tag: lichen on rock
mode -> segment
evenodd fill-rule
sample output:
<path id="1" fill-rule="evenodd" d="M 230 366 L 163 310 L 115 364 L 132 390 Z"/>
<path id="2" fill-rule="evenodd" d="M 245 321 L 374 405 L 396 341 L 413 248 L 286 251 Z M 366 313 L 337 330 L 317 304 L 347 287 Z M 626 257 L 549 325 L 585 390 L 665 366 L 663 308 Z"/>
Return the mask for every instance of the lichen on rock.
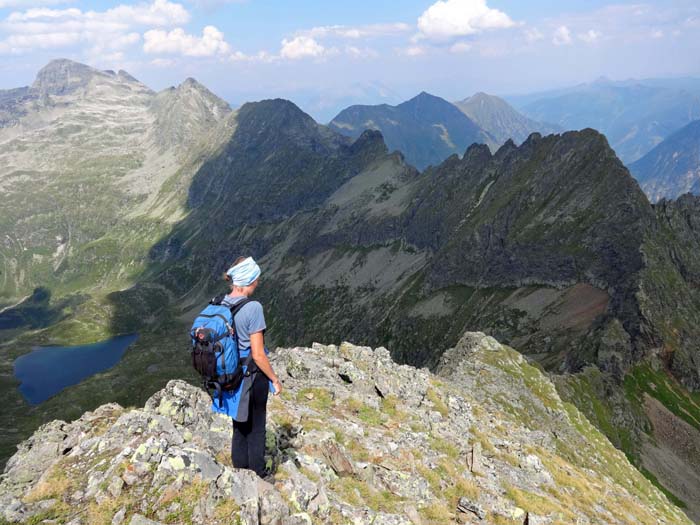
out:
<path id="1" fill-rule="evenodd" d="M 325 523 L 404 525 L 440 523 L 611 523 L 689 523 L 574 407 L 561 401 L 550 381 L 517 352 L 480 333 L 467 333 L 442 359 L 435 373 L 392 362 L 388 350 L 354 346 L 348 343 L 276 350 L 270 357 L 285 386 L 282 396 L 271 399 L 268 415 L 268 476 L 263 481 L 250 471 L 233 468 L 230 462 L 231 421 L 211 411 L 209 397 L 199 388 L 176 379 L 151 397 L 142 409 L 126 410 L 111 403 L 70 423 L 54 421 L 36 430 L 8 463 L 0 487 L 0 519 L 10 523 L 131 524 L 185 523 L 202 524 L 242 523 L 287 525 Z"/>

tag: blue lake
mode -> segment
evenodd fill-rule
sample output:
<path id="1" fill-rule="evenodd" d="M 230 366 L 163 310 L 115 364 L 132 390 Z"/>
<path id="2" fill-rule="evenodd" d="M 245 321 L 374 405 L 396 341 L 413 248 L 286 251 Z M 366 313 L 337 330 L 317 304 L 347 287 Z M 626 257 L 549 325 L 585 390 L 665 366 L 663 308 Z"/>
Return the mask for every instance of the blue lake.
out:
<path id="1" fill-rule="evenodd" d="M 138 338 L 138 334 L 131 334 L 111 338 L 102 342 L 85 345 L 65 347 L 52 346 L 48 347 L 35 347 L 30 353 L 20 356 L 14 363 L 14 373 L 16 378 L 22 382 L 18 388 L 30 404 L 39 404 L 68 386 L 76 384 L 94 374 L 113 367 L 119 362 L 127 348 Z"/>

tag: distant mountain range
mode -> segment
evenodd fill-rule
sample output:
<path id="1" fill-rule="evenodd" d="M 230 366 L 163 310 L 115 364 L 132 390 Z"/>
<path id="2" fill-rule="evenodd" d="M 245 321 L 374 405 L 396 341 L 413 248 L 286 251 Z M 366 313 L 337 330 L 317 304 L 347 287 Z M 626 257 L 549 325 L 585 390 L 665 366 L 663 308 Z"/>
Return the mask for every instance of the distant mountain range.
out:
<path id="1" fill-rule="evenodd" d="M 454 103 L 460 110 L 494 138 L 499 145 L 505 143 L 508 139 L 512 139 L 518 144 L 523 143 L 532 132 L 539 132 L 546 135 L 564 130 L 558 126 L 539 123 L 521 114 L 501 98 L 480 92 L 463 100 Z"/>
<path id="2" fill-rule="evenodd" d="M 692 121 L 700 118 L 700 79 L 649 80 L 617 82 L 601 79 L 595 82 L 565 89 L 524 96 L 507 98 L 520 111 L 532 119 L 557 125 L 564 129 L 576 130 L 591 127 L 605 134 L 614 150 L 625 163 L 631 163 L 639 159 L 672 134 Z"/>
<path id="3" fill-rule="evenodd" d="M 377 130 L 381 132 L 390 150 L 399 150 L 405 157 L 408 163 L 421 169 L 438 164 L 451 155 L 455 154 L 462 155 L 468 146 L 474 143 L 483 143 L 495 145 L 495 139 L 482 129 L 452 104 L 441 98 L 423 92 L 417 96 L 397 106 L 384 105 L 370 106 L 352 106 L 340 112 L 329 124 L 330 129 L 347 136 L 356 139 L 367 129 Z"/>
<path id="4" fill-rule="evenodd" d="M 551 133 L 562 130 L 556 126 L 541 124 L 521 115 L 503 99 L 482 93 L 452 104 L 441 98 L 423 93 L 399 105 L 352 106 L 342 111 L 330 122 L 329 127 L 340 133 L 356 139 L 364 130 L 373 129 L 381 132 L 390 150 L 400 150 L 409 163 L 420 169 L 438 164 L 453 154 L 463 155 L 468 146 L 475 143 L 487 144 L 493 151 L 510 139 L 520 144 L 533 132 Z"/>
<path id="5" fill-rule="evenodd" d="M 672 135 L 639 160 L 630 165 L 630 170 L 639 182 L 651 201 L 655 202 L 662 198 L 674 199 L 685 193 L 700 194 L 700 119 L 689 124 Z"/>
<path id="6" fill-rule="evenodd" d="M 193 316 L 224 285 L 216 279 L 238 253 L 256 256 L 265 274 L 257 295 L 265 305 L 270 345 L 350 340 L 363 344 L 384 345 L 402 362 L 435 367 L 442 349 L 453 347 L 466 330 L 486 331 L 531 357 L 554 375 L 566 400 L 577 404 L 611 441 L 700 515 L 700 461 L 692 446 L 700 441 L 700 407 L 688 391 L 700 391 L 700 265 L 700 197 L 686 196 L 654 208 L 601 134 L 590 129 L 546 136 L 534 132 L 519 146 L 510 140 L 492 152 L 496 139 L 449 102 L 424 93 L 400 106 L 350 107 L 328 126 L 320 125 L 289 101 L 278 99 L 246 104 L 234 111 L 194 80 L 157 94 L 124 72 L 104 72 L 65 60 L 44 67 L 32 87 L 0 92 L 0 158 L 1 228 L 0 325 L 2 329 L 0 436 L 5 457 L 14 442 L 47 418 L 72 417 L 107 401 L 136 405 L 174 377 L 186 377 L 190 367 L 181 341 Z M 12 360 L 38 343 L 90 342 L 117 333 L 140 333 L 140 338 L 116 367 L 84 381 L 36 407 L 27 407 L 12 378 Z M 391 151 L 378 127 L 403 144 L 404 155 Z M 409 155 L 424 165 L 444 154 L 448 158 L 421 172 L 411 165 Z M 533 378 L 507 368 L 525 383 Z"/>

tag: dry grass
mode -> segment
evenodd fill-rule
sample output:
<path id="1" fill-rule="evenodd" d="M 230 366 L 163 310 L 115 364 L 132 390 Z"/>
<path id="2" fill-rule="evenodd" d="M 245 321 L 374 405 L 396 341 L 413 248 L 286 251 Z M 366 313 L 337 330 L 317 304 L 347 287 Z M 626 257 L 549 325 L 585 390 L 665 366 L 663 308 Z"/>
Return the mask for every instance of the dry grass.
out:
<path id="1" fill-rule="evenodd" d="M 55 498 L 61 499 L 62 497 L 67 496 L 69 491 L 73 490 L 73 484 L 72 480 L 68 478 L 63 468 L 59 465 L 54 465 L 26 495 L 22 500 L 26 503 L 31 503 L 43 500 Z"/>
<path id="2" fill-rule="evenodd" d="M 482 450 L 489 453 L 494 454 L 496 453 L 496 449 L 492 444 L 488 435 L 487 435 L 474 426 L 470 427 L 470 434 L 482 445 Z"/>
<path id="3" fill-rule="evenodd" d="M 496 525 L 522 525 L 523 519 L 518 520 L 511 518 L 498 514 L 492 513 L 489 517 L 489 523 Z"/>
<path id="4" fill-rule="evenodd" d="M 419 512 L 426 525 L 442 525 L 453 522 L 455 516 L 443 502 L 435 502 L 419 509 Z"/>
<path id="5" fill-rule="evenodd" d="M 435 410 L 439 413 L 444 417 L 447 417 L 449 413 L 449 408 L 443 400 L 440 395 L 436 390 L 432 388 L 428 388 L 426 396 L 429 401 L 433 404 Z"/>
<path id="6" fill-rule="evenodd" d="M 87 508 L 87 518 L 86 522 L 92 525 L 111 525 L 114 516 L 122 507 L 126 507 L 128 509 L 136 503 L 131 500 L 127 496 L 123 494 L 118 499 L 108 498 L 99 503 L 92 501 Z"/>
<path id="7" fill-rule="evenodd" d="M 506 493 L 506 497 L 515 503 L 514 504 L 528 512 L 558 518 L 556 517 L 564 518 L 572 523 L 576 521 L 577 515 L 572 511 L 572 507 L 563 505 L 554 497 L 549 497 L 523 490 L 508 484 L 504 486 Z"/>
<path id="8" fill-rule="evenodd" d="M 377 490 L 373 488 L 364 481 L 345 476 L 337 479 L 331 483 L 330 488 L 337 496 L 351 505 L 360 507 L 366 506 L 377 512 L 397 513 L 401 510 L 404 502 L 403 498 L 397 496 L 386 490 Z"/>
<path id="9" fill-rule="evenodd" d="M 237 505 L 233 499 L 222 499 L 216 504 L 213 517 L 216 521 L 224 523 L 231 523 L 234 519 L 238 518 L 237 514 L 240 512 L 240 508 L 238 504 Z"/>
<path id="10" fill-rule="evenodd" d="M 460 450 L 452 442 L 440 437 L 434 436 L 430 438 L 430 444 L 433 449 L 438 452 L 447 456 L 453 460 L 459 459 L 460 454 Z"/>

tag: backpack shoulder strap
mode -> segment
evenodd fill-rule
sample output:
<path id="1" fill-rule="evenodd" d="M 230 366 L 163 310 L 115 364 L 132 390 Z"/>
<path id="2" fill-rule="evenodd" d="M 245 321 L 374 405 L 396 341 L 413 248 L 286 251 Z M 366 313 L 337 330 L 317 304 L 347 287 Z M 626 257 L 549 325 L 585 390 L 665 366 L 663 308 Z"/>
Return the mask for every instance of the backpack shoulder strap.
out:
<path id="1" fill-rule="evenodd" d="M 230 307 L 231 314 L 233 319 L 238 312 L 242 309 L 242 307 L 251 302 L 250 298 L 246 297 L 245 298 L 238 302 L 234 305 Z"/>
<path id="2" fill-rule="evenodd" d="M 209 302 L 210 305 L 221 305 L 226 294 L 221 294 L 212 298 Z"/>

